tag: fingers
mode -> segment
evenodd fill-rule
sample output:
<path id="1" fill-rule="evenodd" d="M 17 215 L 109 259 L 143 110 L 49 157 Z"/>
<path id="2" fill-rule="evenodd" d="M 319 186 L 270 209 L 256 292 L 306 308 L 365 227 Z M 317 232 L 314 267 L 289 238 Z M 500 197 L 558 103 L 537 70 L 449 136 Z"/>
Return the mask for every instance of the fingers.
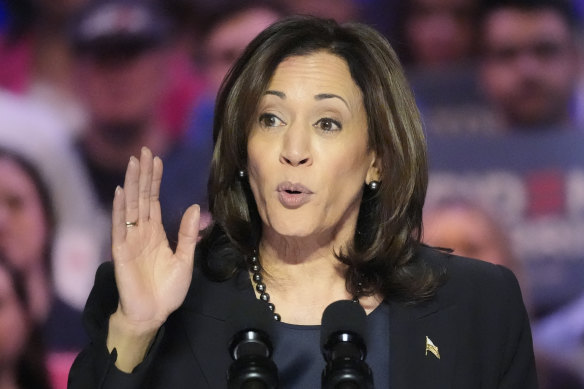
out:
<path id="1" fill-rule="evenodd" d="M 112 247 L 117 247 L 125 240 L 127 227 L 125 223 L 126 219 L 124 191 L 121 187 L 118 186 L 115 191 L 113 203 L 112 218 Z"/>
<path id="2" fill-rule="evenodd" d="M 160 188 L 162 177 L 163 169 L 163 165 L 162 160 L 158 157 L 153 158 L 153 169 L 151 185 L 150 192 L 150 218 L 155 221 L 162 223 L 161 211 L 159 199 Z"/>
<path id="3" fill-rule="evenodd" d="M 139 162 L 140 168 L 139 180 L 138 184 L 139 186 L 138 201 L 138 222 L 145 222 L 149 220 L 150 214 L 150 199 L 152 179 L 153 169 L 153 157 L 151 152 L 148 148 L 144 147 L 141 149 L 140 164 Z"/>
<path id="4" fill-rule="evenodd" d="M 126 222 L 145 222 L 149 220 L 152 211 L 155 221 L 161 221 L 159 198 L 160 185 L 162 174 L 162 162 L 159 157 L 154 158 L 151 151 L 146 147 L 142 147 L 139 160 L 133 156 L 131 157 L 127 167 L 124 185 L 125 209 Z"/>
<path id="5" fill-rule="evenodd" d="M 175 255 L 181 260 L 190 260 L 193 258 L 199 230 L 200 212 L 200 206 L 195 204 L 188 208 L 182 218 L 178 235 L 178 241 Z"/>
<path id="6" fill-rule="evenodd" d="M 139 203 L 138 199 L 140 167 L 139 162 L 134 156 L 131 156 L 127 167 L 123 190 L 124 195 L 125 213 L 126 220 L 123 222 L 137 222 L 139 213 Z"/>

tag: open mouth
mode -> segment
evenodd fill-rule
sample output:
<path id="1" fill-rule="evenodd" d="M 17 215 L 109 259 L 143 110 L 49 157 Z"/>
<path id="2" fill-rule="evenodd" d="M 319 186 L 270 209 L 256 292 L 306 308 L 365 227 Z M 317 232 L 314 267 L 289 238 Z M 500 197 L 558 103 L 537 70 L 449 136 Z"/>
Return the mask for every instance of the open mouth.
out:
<path id="1" fill-rule="evenodd" d="M 309 202 L 312 197 L 313 193 L 312 191 L 301 184 L 296 184 L 289 182 L 284 182 L 279 184 L 277 189 L 279 201 L 285 208 L 294 209 L 299 207 Z"/>
<path id="2" fill-rule="evenodd" d="M 313 192 L 305 186 L 299 183 L 285 182 L 283 182 L 278 185 L 277 190 L 279 192 L 284 192 L 290 194 L 299 194 L 303 193 L 308 194 L 312 194 Z"/>

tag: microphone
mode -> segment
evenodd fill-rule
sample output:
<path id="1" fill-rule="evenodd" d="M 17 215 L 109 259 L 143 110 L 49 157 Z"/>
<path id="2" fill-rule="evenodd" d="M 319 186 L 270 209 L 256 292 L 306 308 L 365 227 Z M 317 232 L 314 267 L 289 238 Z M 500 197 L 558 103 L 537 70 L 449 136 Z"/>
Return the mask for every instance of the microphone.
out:
<path id="1" fill-rule="evenodd" d="M 229 334 L 233 334 L 230 339 L 228 347 L 229 354 L 233 360 L 227 373 L 228 389 L 274 389 L 278 387 L 278 374 L 276 365 L 271 358 L 273 349 L 270 338 L 273 334 L 273 328 L 274 320 L 271 312 L 264 302 L 255 299 L 249 301 L 241 299 L 235 299 L 232 305 L 231 314 L 226 323 Z"/>
<path id="2" fill-rule="evenodd" d="M 363 334 L 366 332 L 366 312 L 359 304 L 349 300 L 340 300 L 329 305 L 323 313 L 321 329 L 321 351 L 327 363 L 322 375 L 322 389 L 373 389 L 373 379 L 371 370 L 365 361 L 367 352 Z"/>

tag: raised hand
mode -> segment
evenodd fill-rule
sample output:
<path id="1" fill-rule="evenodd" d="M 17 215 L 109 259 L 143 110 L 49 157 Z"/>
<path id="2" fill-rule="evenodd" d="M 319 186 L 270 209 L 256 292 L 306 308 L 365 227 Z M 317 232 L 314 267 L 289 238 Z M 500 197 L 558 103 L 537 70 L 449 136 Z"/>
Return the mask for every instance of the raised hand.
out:
<path id="1" fill-rule="evenodd" d="M 170 247 L 162 224 L 159 193 L 163 167 L 160 158 L 154 157 L 149 149 L 143 147 L 139 160 L 132 156 L 128 165 L 123 189 L 118 187 L 114 197 L 112 219 L 112 248 L 116 281 L 120 297 L 118 308 L 110 319 L 110 331 L 108 335 L 108 349 L 116 347 L 119 355 L 117 365 L 131 370 L 132 366 L 120 366 L 118 362 L 125 363 L 119 352 L 124 350 L 135 358 L 137 347 L 145 350 L 158 329 L 172 312 L 178 308 L 184 300 L 191 281 L 194 253 L 199 227 L 200 210 L 198 205 L 193 205 L 187 209 L 181 222 L 176 253 Z M 129 364 L 134 365 L 140 362 L 141 358 Z"/>

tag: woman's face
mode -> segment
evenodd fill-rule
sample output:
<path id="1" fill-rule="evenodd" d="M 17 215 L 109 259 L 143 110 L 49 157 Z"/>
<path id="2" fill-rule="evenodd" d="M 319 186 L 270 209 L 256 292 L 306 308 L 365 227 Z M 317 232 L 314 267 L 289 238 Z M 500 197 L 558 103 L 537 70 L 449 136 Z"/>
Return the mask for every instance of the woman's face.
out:
<path id="1" fill-rule="evenodd" d="M 34 182 L 18 164 L 9 158 L 0 158 L 0 210 L 0 249 L 17 268 L 23 270 L 38 263 L 42 259 L 47 239 L 48 229 L 41 199 Z"/>
<path id="2" fill-rule="evenodd" d="M 0 369 L 5 368 L 16 362 L 19 358 L 26 341 L 28 329 L 26 314 L 23 306 L 20 302 L 16 294 L 12 280 L 5 268 L 0 266 Z"/>
<path id="3" fill-rule="evenodd" d="M 362 194 L 363 185 L 373 179 L 378 179 L 374 152 L 368 149 L 367 115 L 365 110 L 361 91 L 351 77 L 347 63 L 340 57 L 321 51 L 309 55 L 289 57 L 279 64 L 260 102 L 248 140 L 248 171 L 250 184 L 264 227 L 264 232 L 290 237 L 318 237 L 323 242 L 339 239 L 346 241 L 353 236 Z"/>

